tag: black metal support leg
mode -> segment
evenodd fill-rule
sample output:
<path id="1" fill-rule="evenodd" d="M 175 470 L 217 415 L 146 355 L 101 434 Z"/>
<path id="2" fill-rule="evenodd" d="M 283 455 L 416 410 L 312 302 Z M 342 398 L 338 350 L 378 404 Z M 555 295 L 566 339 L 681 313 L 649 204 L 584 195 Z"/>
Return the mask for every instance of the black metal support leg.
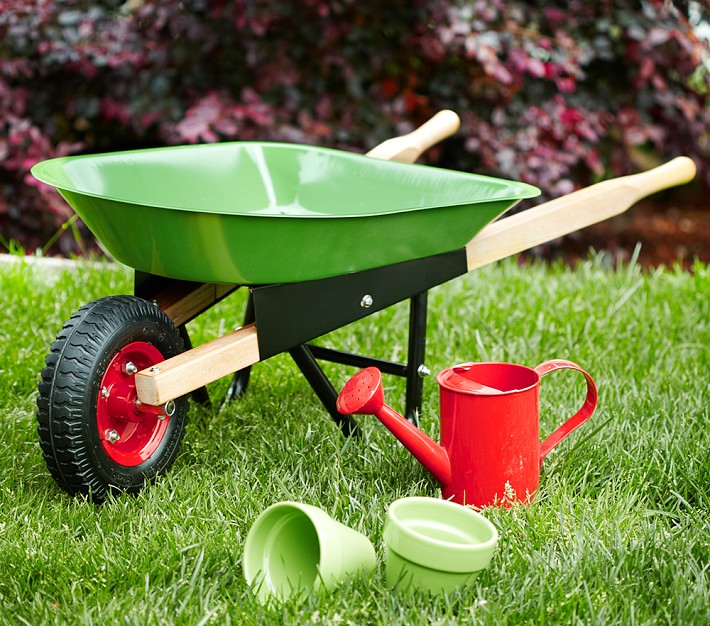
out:
<path id="1" fill-rule="evenodd" d="M 309 349 L 307 345 L 300 345 L 288 350 L 291 356 L 326 409 L 345 435 L 349 436 L 357 433 L 357 422 L 349 415 L 343 415 L 337 410 L 336 403 L 338 394 Z"/>
<path id="2" fill-rule="evenodd" d="M 225 396 L 224 403 L 225 404 L 241 396 L 246 392 L 250 377 L 251 365 L 236 372 L 228 389 Z M 245 311 L 243 326 L 249 324 L 255 321 L 255 314 L 252 294 L 250 292 Z"/>
<path id="3" fill-rule="evenodd" d="M 406 368 L 406 407 L 405 416 L 411 423 L 418 424 L 422 403 L 423 379 L 430 371 L 424 366 L 426 343 L 426 332 L 428 295 L 426 291 L 410 298 L 410 305 L 408 360 Z"/>

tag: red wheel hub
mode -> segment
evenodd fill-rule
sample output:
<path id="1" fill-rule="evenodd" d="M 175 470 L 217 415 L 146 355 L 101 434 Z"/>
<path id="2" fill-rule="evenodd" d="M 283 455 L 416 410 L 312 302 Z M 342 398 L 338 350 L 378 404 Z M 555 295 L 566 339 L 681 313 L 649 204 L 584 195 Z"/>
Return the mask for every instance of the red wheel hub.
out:
<path id="1" fill-rule="evenodd" d="M 146 405 L 138 401 L 135 382 L 135 373 L 164 360 L 163 356 L 157 348 L 151 344 L 139 341 L 128 344 L 117 353 L 109 364 L 101 380 L 97 403 L 97 427 L 104 450 L 113 461 L 124 466 L 136 466 L 147 460 L 156 450 L 165 436 L 174 405 L 170 407 Z"/>

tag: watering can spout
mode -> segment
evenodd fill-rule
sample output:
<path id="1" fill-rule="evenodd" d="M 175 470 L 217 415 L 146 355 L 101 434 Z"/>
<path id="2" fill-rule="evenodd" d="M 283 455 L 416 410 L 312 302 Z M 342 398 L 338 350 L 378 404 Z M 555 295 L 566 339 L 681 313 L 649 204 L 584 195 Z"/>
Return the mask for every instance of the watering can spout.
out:
<path id="1" fill-rule="evenodd" d="M 368 367 L 351 378 L 343 388 L 338 397 L 337 407 L 340 412 L 346 414 L 354 414 L 375 415 L 419 462 L 426 468 L 444 488 L 451 482 L 451 464 L 446 450 L 384 402 L 384 395 L 380 371 L 374 367 Z"/>

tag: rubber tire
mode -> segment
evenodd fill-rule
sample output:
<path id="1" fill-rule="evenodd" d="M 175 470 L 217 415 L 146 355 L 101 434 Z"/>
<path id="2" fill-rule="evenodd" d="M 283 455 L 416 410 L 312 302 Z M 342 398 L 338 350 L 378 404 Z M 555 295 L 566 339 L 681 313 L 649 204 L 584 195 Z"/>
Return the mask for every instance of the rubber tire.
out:
<path id="1" fill-rule="evenodd" d="M 43 457 L 51 474 L 60 487 L 72 495 L 84 494 L 94 502 L 102 502 L 112 491 L 138 492 L 143 486 L 168 470 L 177 456 L 187 420 L 187 397 L 175 399 L 176 408 L 162 441 L 150 458 L 133 468 L 119 464 L 106 454 L 101 443 L 97 425 L 97 402 L 100 383 L 111 360 L 126 345 L 135 341 L 143 341 L 154 345 L 166 359 L 183 352 L 183 340 L 172 322 L 157 306 L 132 296 L 110 296 L 93 301 L 80 308 L 64 325 L 51 346 L 41 377 L 37 402 L 38 434 Z"/>

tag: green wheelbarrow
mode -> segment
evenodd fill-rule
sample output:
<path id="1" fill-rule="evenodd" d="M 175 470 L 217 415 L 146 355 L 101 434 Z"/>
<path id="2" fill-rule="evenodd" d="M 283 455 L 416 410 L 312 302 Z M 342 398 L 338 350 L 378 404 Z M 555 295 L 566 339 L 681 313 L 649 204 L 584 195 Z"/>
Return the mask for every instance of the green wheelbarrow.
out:
<path id="1" fill-rule="evenodd" d="M 682 156 L 648 172 L 602 182 L 503 219 L 496 219 L 521 200 L 539 195 L 537 188 L 523 183 L 412 164 L 422 151 L 458 130 L 458 117 L 445 110 L 408 135 L 391 139 L 364 155 L 311 146 L 260 142 L 233 142 L 60 158 L 38 163 L 31 171 L 40 181 L 54 185 L 113 257 L 135 270 L 134 294 L 104 297 L 80 308 L 64 325 L 50 349 L 39 385 L 38 430 L 43 455 L 52 476 L 65 491 L 101 501 L 112 491 L 137 491 L 171 466 L 183 437 L 189 396 L 207 404 L 206 384 L 234 373 L 229 399 L 244 392 L 252 364 L 288 351 L 332 417 L 347 434 L 357 429 L 353 418 L 336 411 L 337 393 L 316 361 L 325 360 L 360 367 L 374 366 L 407 379 L 407 418 L 416 420 L 421 404 L 428 289 L 474 269 L 619 214 L 645 195 L 693 179 L 694 162 Z M 335 329 L 406 299 L 411 303 L 408 359 L 404 365 L 324 348 L 309 342 Z M 250 292 L 243 325 L 227 335 L 193 349 L 184 325 L 242 286 Z"/>

